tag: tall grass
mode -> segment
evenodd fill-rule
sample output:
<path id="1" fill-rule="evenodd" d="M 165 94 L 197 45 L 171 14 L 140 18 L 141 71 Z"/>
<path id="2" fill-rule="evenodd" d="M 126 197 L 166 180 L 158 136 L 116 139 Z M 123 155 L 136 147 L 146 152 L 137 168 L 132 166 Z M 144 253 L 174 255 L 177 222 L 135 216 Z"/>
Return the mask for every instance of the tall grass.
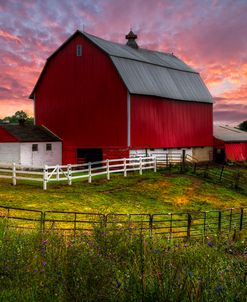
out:
<path id="1" fill-rule="evenodd" d="M 247 291 L 247 265 L 246 261 L 247 245 L 244 238 L 239 238 L 234 240 L 225 238 L 207 238 L 202 242 L 190 241 L 167 242 L 161 237 L 150 238 L 140 234 L 116 230 L 107 233 L 101 228 L 96 228 L 92 236 L 81 235 L 74 238 L 63 237 L 59 234 L 34 232 L 23 233 L 8 229 L 7 224 L 2 220 L 0 228 L 0 301 L 115 301 L 246 301 Z"/>

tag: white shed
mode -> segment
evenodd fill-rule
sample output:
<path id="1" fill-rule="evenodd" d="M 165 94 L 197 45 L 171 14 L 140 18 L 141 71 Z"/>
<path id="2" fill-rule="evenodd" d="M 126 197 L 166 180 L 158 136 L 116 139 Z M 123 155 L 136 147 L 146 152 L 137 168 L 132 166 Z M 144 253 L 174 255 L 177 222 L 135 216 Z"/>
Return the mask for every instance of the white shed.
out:
<path id="1" fill-rule="evenodd" d="M 9 164 L 14 163 L 25 166 L 39 167 L 45 165 L 51 165 L 62 164 L 62 142 L 60 138 L 43 126 L 38 126 L 25 124 L 23 125 L 1 124 L 0 127 L 0 164 Z"/>

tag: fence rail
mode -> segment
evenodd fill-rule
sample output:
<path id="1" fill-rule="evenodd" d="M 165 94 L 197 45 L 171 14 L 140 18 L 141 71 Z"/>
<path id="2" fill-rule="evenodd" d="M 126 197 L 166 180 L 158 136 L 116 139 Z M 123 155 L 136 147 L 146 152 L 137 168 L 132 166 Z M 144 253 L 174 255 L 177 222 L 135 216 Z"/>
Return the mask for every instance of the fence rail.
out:
<path id="1" fill-rule="evenodd" d="M 46 190 L 49 182 L 66 182 L 70 185 L 72 185 L 73 180 L 83 179 L 87 179 L 90 184 L 93 178 L 100 175 L 106 175 L 108 181 L 113 173 L 122 173 L 126 177 L 129 172 L 138 171 L 140 175 L 146 170 L 150 170 L 157 171 L 157 166 L 162 167 L 168 166 L 171 164 L 177 163 L 185 161 L 185 158 L 179 153 L 174 153 L 172 154 L 167 154 L 164 156 L 138 157 L 114 159 L 92 162 L 81 164 L 56 165 L 52 166 L 45 165 L 44 167 L 38 167 L 34 168 L 30 167 L 23 167 L 19 166 L 14 163 L 11 167 L 0 168 L 0 178 L 12 179 L 13 185 L 16 185 L 18 180 L 26 180 L 34 182 L 43 182 L 43 189 Z"/>
<path id="2" fill-rule="evenodd" d="M 71 212 L 49 211 L 42 211 L 9 207 L 0 207 L 0 218 L 6 219 L 8 228 L 24 229 L 29 230 L 35 229 L 43 232 L 50 231 L 61 232 L 66 235 L 91 234 L 95 227 L 99 227 L 106 232 L 116 231 L 122 231 L 141 232 L 151 236 L 161 235 L 170 240 L 173 238 L 187 238 L 200 237 L 221 234 L 228 234 L 234 231 L 247 230 L 247 207 L 207 211 L 202 212 L 178 213 L 135 214 L 107 214 L 91 213 Z"/>
<path id="3" fill-rule="evenodd" d="M 242 191 L 247 193 L 247 171 L 245 167 L 245 169 L 241 169 L 233 167 L 230 167 L 226 165 L 206 164 L 190 163 L 187 162 L 186 165 L 185 170 L 190 170 L 196 175 L 220 184 L 231 187 L 233 188 L 242 190 Z"/>

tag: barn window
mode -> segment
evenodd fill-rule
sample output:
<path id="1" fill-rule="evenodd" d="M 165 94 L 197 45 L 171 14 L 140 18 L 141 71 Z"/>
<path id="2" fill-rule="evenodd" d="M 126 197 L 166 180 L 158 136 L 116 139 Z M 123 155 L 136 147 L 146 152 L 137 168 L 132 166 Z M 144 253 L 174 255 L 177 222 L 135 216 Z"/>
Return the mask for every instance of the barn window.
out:
<path id="1" fill-rule="evenodd" d="M 76 55 L 78 56 L 82 56 L 82 45 L 78 44 L 80 45 L 76 45 Z"/>
<path id="2" fill-rule="evenodd" d="M 50 143 L 46 144 L 46 151 L 52 151 L 52 145 L 53 144 Z"/>
<path id="3" fill-rule="evenodd" d="M 34 151 L 38 151 L 38 144 L 32 144 L 32 149 L 33 153 Z"/>

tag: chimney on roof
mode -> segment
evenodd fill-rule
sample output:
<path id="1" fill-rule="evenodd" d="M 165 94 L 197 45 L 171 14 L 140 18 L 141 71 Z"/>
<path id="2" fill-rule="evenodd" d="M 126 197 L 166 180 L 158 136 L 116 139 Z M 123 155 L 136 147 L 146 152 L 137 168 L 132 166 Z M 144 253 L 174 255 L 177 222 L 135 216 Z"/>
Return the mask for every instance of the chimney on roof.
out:
<path id="1" fill-rule="evenodd" d="M 130 32 L 124 37 L 128 40 L 126 44 L 127 45 L 130 47 L 135 48 L 133 49 L 138 49 L 138 45 L 135 40 L 137 39 L 137 35 L 136 34 L 135 35 L 131 29 Z"/>

